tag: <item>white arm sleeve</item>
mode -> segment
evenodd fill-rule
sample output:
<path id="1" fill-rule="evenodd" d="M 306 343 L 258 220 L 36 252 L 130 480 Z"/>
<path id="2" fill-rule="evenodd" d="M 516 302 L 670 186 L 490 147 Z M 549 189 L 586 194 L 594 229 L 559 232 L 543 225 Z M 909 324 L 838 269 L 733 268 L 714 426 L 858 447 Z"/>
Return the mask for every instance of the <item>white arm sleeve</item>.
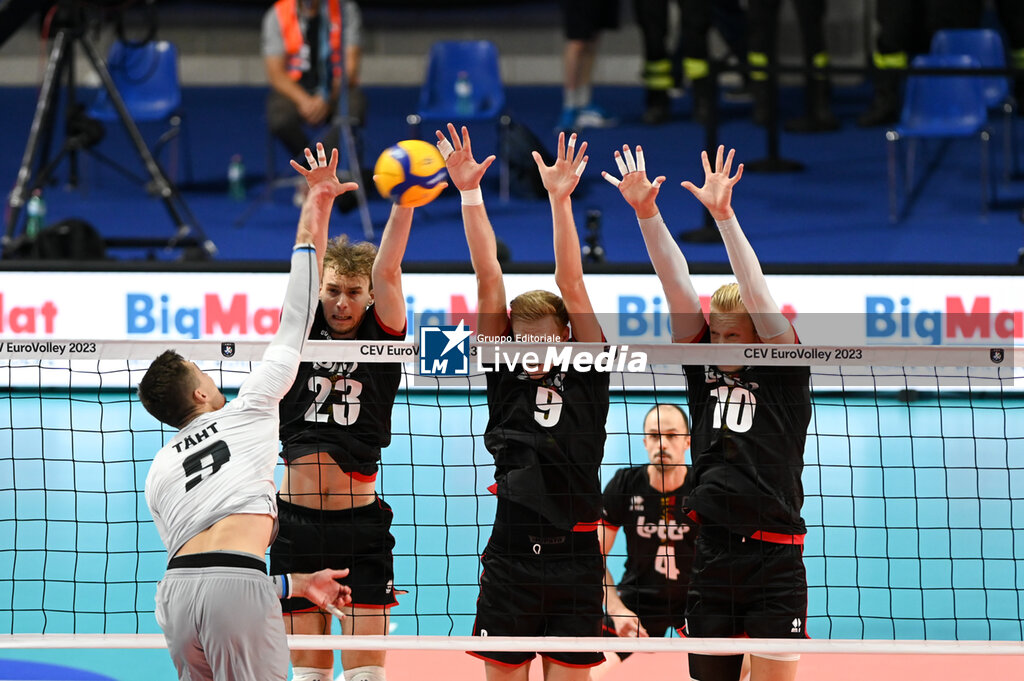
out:
<path id="1" fill-rule="evenodd" d="M 704 326 L 705 320 L 701 309 L 699 297 L 692 284 L 686 260 L 670 233 L 660 213 L 654 216 L 638 220 L 648 253 L 664 291 L 671 316 L 673 340 L 688 341 L 696 336 Z"/>
<path id="2" fill-rule="evenodd" d="M 783 315 L 770 293 L 760 265 L 755 253 L 741 229 L 735 215 L 726 220 L 716 222 L 725 244 L 730 263 L 740 287 L 741 298 L 750 313 L 760 339 L 769 339 L 779 336 L 790 329 L 790 323 Z"/>
<path id="3" fill-rule="evenodd" d="M 314 247 L 308 243 L 295 246 L 292 256 L 291 266 L 279 328 L 263 356 L 263 363 L 253 371 L 240 388 L 239 395 L 263 395 L 276 401 L 283 397 L 291 387 L 297 372 L 302 348 L 309 334 L 315 314 L 318 297 L 319 279 L 317 272 L 317 255 Z"/>

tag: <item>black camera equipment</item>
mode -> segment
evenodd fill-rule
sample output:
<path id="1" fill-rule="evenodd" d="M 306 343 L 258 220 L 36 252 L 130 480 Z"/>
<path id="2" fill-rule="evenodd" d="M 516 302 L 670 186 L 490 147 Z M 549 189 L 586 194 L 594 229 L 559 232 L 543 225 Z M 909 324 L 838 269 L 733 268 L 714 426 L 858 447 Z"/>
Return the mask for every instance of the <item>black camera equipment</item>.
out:
<path id="1" fill-rule="evenodd" d="M 98 3 L 79 0 L 58 0 L 51 49 L 27 142 L 15 185 L 8 198 L 7 222 L 0 243 L 3 258 L 25 252 L 25 235 L 15 236 L 21 212 L 34 191 L 47 183 L 63 160 L 67 159 L 69 164 L 68 187 L 77 188 L 79 179 L 78 153 L 97 144 L 104 135 L 103 124 L 85 115 L 85 108 L 76 98 L 74 47 L 79 45 L 96 72 L 148 175 L 147 190 L 162 202 L 176 228 L 173 235 L 165 239 L 149 237 L 106 240 L 109 247 L 183 249 L 183 259 L 206 259 L 216 254 L 216 246 L 206 236 L 177 188 L 154 157 L 130 115 L 103 59 L 87 34 L 86 7 L 97 8 Z M 55 122 L 62 85 L 66 93 L 64 141 L 57 153 L 52 155 Z M 118 9 L 128 6 L 122 2 Z M 145 0 L 150 6 L 154 0 Z"/>
<path id="2" fill-rule="evenodd" d="M 606 257 L 605 251 L 601 242 L 601 223 L 602 215 L 600 210 L 592 209 L 586 212 L 585 228 L 586 232 L 582 249 L 582 257 L 585 262 L 602 263 L 605 261 Z"/>

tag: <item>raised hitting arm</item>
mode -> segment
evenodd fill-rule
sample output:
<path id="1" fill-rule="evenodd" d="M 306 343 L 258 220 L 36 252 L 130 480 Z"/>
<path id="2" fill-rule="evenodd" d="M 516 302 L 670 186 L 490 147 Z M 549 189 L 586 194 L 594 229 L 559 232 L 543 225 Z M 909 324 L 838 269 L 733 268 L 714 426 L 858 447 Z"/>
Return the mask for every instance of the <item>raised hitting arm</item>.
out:
<path id="1" fill-rule="evenodd" d="M 356 187 L 355 183 L 340 183 L 336 177 L 337 151 L 333 149 L 330 162 L 322 145 L 318 143 L 316 156 L 307 148 L 305 152 L 309 170 L 292 160 L 293 167 L 306 178 L 310 190 L 304 202 L 299 221 L 279 327 L 263 357 L 264 363 L 253 370 L 240 389 L 239 394 L 259 394 L 276 402 L 289 390 L 295 377 L 301 351 L 308 336 L 316 309 L 323 256 L 327 240 L 329 221 L 335 197 Z"/>
<path id="2" fill-rule="evenodd" d="M 715 168 L 711 168 L 707 152 L 702 152 L 702 163 L 705 175 L 704 185 L 699 188 L 689 181 L 683 181 L 682 186 L 690 191 L 708 210 L 716 222 L 726 247 L 731 266 L 739 284 L 741 297 L 745 306 L 750 314 L 760 339 L 768 343 L 782 344 L 795 342 L 796 334 L 788 320 L 784 317 L 770 293 L 757 257 L 741 229 L 731 204 L 732 189 L 742 176 L 743 164 L 738 165 L 735 176 L 730 177 L 735 150 L 731 148 L 723 161 L 724 147 L 720 145 L 717 150 Z"/>
<path id="3" fill-rule="evenodd" d="M 502 271 L 497 256 L 496 239 L 483 202 L 480 183 L 487 169 L 496 158 L 492 155 L 478 163 L 473 156 L 468 129 L 464 125 L 461 130 L 461 138 L 453 124 L 449 123 L 447 127 L 450 140 L 439 129 L 436 133 L 438 140 L 437 146 L 445 159 L 449 177 L 462 195 L 462 212 L 466 237 L 473 267 L 476 274 L 478 291 L 478 311 L 477 334 L 495 338 L 507 331 L 507 304 Z"/>
<path id="4" fill-rule="evenodd" d="M 316 143 L 317 155 L 307 148 L 305 154 L 309 170 L 294 160 L 289 161 L 293 168 L 304 177 L 310 190 L 303 204 L 297 229 L 296 244 L 312 244 L 316 250 L 318 284 L 328 237 L 329 222 L 334 199 L 345 192 L 354 190 L 359 186 L 353 182 L 342 183 L 337 179 L 338 149 L 333 149 L 328 162 L 326 151 L 321 143 Z"/>
<path id="5" fill-rule="evenodd" d="M 575 148 L 577 137 L 574 132 L 566 142 L 565 132 L 559 134 L 556 161 L 551 167 L 546 166 L 538 152 L 534 150 L 533 155 L 545 188 L 548 192 L 552 212 L 555 265 L 555 280 L 569 316 L 575 340 L 582 342 L 600 342 L 605 340 L 584 283 L 580 244 L 572 212 L 571 194 L 578 184 L 589 158 L 584 154 L 588 144 L 584 141 L 577 152 Z"/>
<path id="6" fill-rule="evenodd" d="M 622 152 L 614 152 L 615 161 L 622 179 L 617 178 L 608 172 L 602 172 L 602 176 L 610 183 L 618 188 L 626 202 L 634 209 L 649 256 L 663 287 L 670 313 L 673 342 L 688 342 L 696 340 L 706 323 L 700 304 L 699 297 L 692 283 L 686 260 L 677 243 L 670 233 L 657 207 L 656 200 L 665 177 L 657 176 L 652 183 L 647 177 L 644 153 L 641 147 L 637 145 L 635 161 L 628 145 L 623 145 Z"/>

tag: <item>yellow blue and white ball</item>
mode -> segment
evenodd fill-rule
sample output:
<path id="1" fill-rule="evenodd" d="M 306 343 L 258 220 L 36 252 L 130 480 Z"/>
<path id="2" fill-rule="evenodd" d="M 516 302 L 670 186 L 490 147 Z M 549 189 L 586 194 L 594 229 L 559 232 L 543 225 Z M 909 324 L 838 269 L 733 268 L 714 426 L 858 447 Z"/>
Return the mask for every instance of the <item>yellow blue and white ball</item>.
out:
<path id="1" fill-rule="evenodd" d="M 444 160 L 438 150 L 433 144 L 420 140 L 405 140 L 383 151 L 377 160 L 374 169 L 374 180 L 378 190 L 384 198 L 389 198 L 404 207 L 415 207 L 424 205 L 435 199 L 443 189 L 447 174 Z"/>

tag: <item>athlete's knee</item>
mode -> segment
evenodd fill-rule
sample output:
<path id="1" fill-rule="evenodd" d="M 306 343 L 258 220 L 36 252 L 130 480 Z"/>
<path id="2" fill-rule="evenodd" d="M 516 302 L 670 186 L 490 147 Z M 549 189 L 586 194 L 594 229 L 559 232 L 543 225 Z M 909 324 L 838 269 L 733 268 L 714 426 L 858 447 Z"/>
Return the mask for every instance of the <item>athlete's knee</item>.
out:
<path id="1" fill-rule="evenodd" d="M 293 667 L 293 681 L 333 681 L 333 667 L 324 668 L 304 667 Z"/>
<path id="2" fill-rule="evenodd" d="M 381 666 L 363 666 L 349 670 L 345 670 L 344 675 L 345 681 L 386 681 L 385 669 Z"/>
<path id="3" fill-rule="evenodd" d="M 800 654 L 796 653 L 786 654 L 752 653 L 751 656 L 773 661 L 784 662 L 795 662 L 800 660 Z"/>

